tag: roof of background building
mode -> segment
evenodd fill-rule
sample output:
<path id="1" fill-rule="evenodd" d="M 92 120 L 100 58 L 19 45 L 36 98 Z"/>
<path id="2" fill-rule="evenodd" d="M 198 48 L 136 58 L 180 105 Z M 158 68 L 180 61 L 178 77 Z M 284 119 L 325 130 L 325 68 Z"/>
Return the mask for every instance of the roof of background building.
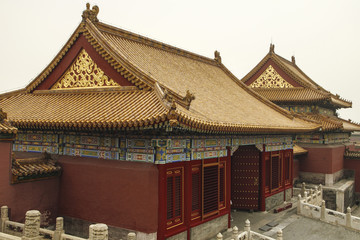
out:
<path id="1" fill-rule="evenodd" d="M 262 67 L 269 62 L 273 62 L 278 67 L 298 85 L 297 87 L 281 88 L 253 88 L 256 92 L 270 100 L 278 103 L 285 102 L 293 102 L 297 103 L 302 102 L 306 103 L 313 102 L 326 101 L 327 103 L 332 105 L 336 108 L 348 108 L 352 106 L 351 102 L 329 92 L 319 85 L 304 73 L 295 63 L 295 57 L 293 57 L 291 62 L 275 53 L 273 44 L 271 44 L 269 53 L 245 76 L 240 80 L 248 85 L 249 85 L 255 80 L 254 75 L 259 72 Z"/>

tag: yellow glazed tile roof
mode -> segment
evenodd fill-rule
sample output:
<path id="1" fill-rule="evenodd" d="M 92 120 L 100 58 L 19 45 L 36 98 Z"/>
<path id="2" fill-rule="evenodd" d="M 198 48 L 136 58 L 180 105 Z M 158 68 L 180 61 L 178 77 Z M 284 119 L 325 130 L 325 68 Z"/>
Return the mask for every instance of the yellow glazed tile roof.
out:
<path id="1" fill-rule="evenodd" d="M 321 99 L 325 100 L 337 107 L 343 108 L 347 108 L 352 107 L 352 103 L 349 101 L 341 98 L 337 95 L 335 95 L 326 90 L 319 85 L 304 73 L 296 64 L 294 57 L 294 62 L 289 61 L 286 59 L 274 53 L 274 45 L 271 45 L 269 53 L 245 76 L 240 80 L 245 83 L 252 78 L 270 59 L 287 74 L 290 78 L 296 82 L 301 86 L 291 90 L 286 88 L 272 89 L 266 90 L 256 89 L 256 93 L 257 92 L 269 100 L 274 99 L 274 101 L 288 101 L 299 102 L 301 101 L 306 102 L 313 101 L 317 101 Z"/>
<path id="2" fill-rule="evenodd" d="M 56 92 L 52 91 L 40 91 L 32 94 L 25 93 L 13 96 L 0 100 L 0 104 L 6 111 L 10 112 L 9 117 L 14 126 L 23 127 L 30 127 L 63 128 L 113 128 L 139 126 L 145 126 L 151 124 L 160 122 L 166 120 L 166 110 L 159 101 L 154 93 L 149 91 L 106 91 L 102 92 L 60 91 Z"/>
<path id="3" fill-rule="evenodd" d="M 339 119 L 341 120 L 343 124 L 343 128 L 348 131 L 358 131 L 356 132 L 360 131 L 360 123 L 353 122 L 350 120 Z"/>
<path id="4" fill-rule="evenodd" d="M 330 94 L 324 94 L 324 93 L 314 89 L 298 87 L 293 87 L 295 88 L 254 88 L 253 90 L 262 96 L 270 100 L 271 101 L 279 103 L 280 102 L 310 102 L 326 100 L 330 98 Z"/>
<path id="5" fill-rule="evenodd" d="M 16 134 L 17 132 L 17 128 L 13 127 L 8 121 L 6 118 L 7 118 L 7 114 L 0 108 L 0 133 L 5 134 Z"/>
<path id="6" fill-rule="evenodd" d="M 50 155 L 45 153 L 35 157 L 18 158 L 14 152 L 12 160 L 12 167 L 11 171 L 13 176 L 13 183 L 24 181 L 26 181 L 60 175 L 61 171 L 61 167 L 57 163 L 57 162 L 51 159 Z"/>
<path id="7" fill-rule="evenodd" d="M 293 147 L 293 154 L 295 155 L 299 155 L 306 154 L 308 151 L 300 146 L 295 144 Z"/>
<path id="8" fill-rule="evenodd" d="M 340 119 L 334 116 L 332 117 L 320 114 L 314 113 L 296 113 L 295 116 L 296 116 L 303 119 L 307 119 L 321 124 L 322 128 L 321 126 L 322 131 L 342 130 L 345 130 L 343 125 L 343 121 Z"/>
<path id="9" fill-rule="evenodd" d="M 351 151 L 346 148 L 344 155 L 344 157 L 349 159 L 353 158 L 356 159 L 360 159 L 360 151 Z"/>
<path id="10" fill-rule="evenodd" d="M 319 128 L 318 124 L 301 119 L 295 118 L 287 111 L 277 106 L 249 89 L 227 70 L 221 62 L 219 54 L 216 59 L 207 58 L 139 35 L 98 22 L 93 23 L 88 19 L 79 26 L 60 52 L 44 71 L 27 86 L 26 90 L 0 96 L 0 106 L 9 113 L 9 119 L 15 126 L 23 128 L 57 128 L 116 129 L 126 127 L 140 127 L 168 121 L 172 126 L 179 126 L 193 130 L 220 132 L 245 132 L 268 133 L 285 132 L 290 133 L 314 131 Z M 122 75 L 137 86 L 137 90 L 125 91 L 117 91 L 110 88 L 91 92 L 76 90 L 71 91 L 59 90 L 34 90 L 54 69 L 75 41 L 82 33 L 87 40 L 104 59 Z M 188 91 L 195 97 L 186 100 Z"/>

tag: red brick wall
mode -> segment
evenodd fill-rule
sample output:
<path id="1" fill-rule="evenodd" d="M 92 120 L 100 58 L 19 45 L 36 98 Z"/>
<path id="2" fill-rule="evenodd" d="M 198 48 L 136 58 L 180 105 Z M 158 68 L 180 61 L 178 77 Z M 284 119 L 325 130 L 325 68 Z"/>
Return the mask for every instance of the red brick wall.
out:
<path id="1" fill-rule="evenodd" d="M 345 150 L 345 146 L 341 145 L 326 145 L 323 147 L 313 147 L 303 146 L 308 152 L 307 156 L 299 162 L 300 166 L 299 167 L 301 172 L 309 172 L 320 173 L 331 174 L 337 172 L 344 168 L 343 154 Z"/>
<path id="2" fill-rule="evenodd" d="M 26 211 L 33 209 L 39 210 L 42 214 L 47 210 L 51 215 L 49 216 L 53 222 L 57 215 L 57 211 L 59 184 L 59 178 L 15 184 L 10 184 L 11 149 L 12 145 L 10 141 L 0 141 L 0 206 L 6 205 L 10 208 L 11 216 L 11 220 L 15 221 L 24 222 L 25 215 Z"/>
<path id="3" fill-rule="evenodd" d="M 360 192 L 360 159 L 345 159 L 344 162 L 344 167 L 345 169 L 349 169 L 354 170 L 355 174 L 355 192 Z"/>
<path id="4" fill-rule="evenodd" d="M 61 156 L 59 161 L 63 169 L 63 174 L 61 178 L 61 183 L 59 209 L 59 215 L 86 220 L 92 222 L 99 222 L 118 227 L 140 231 L 148 233 L 157 232 L 158 220 L 158 171 L 156 165 L 148 163 L 132 162 L 79 157 Z"/>
<path id="5" fill-rule="evenodd" d="M 295 179 L 299 178 L 299 158 L 298 156 L 294 156 L 293 161 L 293 179 Z"/>

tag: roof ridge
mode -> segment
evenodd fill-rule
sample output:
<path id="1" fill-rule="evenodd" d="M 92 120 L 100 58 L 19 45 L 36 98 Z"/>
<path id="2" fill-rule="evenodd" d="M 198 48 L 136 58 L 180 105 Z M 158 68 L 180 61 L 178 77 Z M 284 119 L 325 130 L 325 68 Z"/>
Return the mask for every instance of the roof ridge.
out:
<path id="1" fill-rule="evenodd" d="M 190 58 L 195 60 L 204 62 L 213 65 L 217 65 L 217 62 L 215 60 L 193 52 L 185 50 L 181 48 L 177 47 L 171 45 L 151 38 L 138 34 L 132 32 L 124 29 L 120 28 L 101 22 L 99 22 L 95 23 L 96 26 L 102 28 L 106 28 L 101 30 L 109 33 L 115 35 L 134 41 L 135 41 L 141 44 L 145 44 L 151 47 L 157 48 L 166 51 L 182 56 Z"/>

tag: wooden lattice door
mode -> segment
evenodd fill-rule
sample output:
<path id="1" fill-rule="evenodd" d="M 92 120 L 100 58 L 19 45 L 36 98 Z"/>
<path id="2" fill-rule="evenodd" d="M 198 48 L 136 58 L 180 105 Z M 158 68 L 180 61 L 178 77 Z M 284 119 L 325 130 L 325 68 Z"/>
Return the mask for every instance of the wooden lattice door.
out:
<path id="1" fill-rule="evenodd" d="M 232 180 L 231 183 L 232 187 L 231 192 L 232 208 L 239 209 L 251 209 L 258 210 L 259 206 L 260 182 L 260 151 L 254 146 L 241 146 L 233 153 L 231 161 L 231 176 Z"/>

